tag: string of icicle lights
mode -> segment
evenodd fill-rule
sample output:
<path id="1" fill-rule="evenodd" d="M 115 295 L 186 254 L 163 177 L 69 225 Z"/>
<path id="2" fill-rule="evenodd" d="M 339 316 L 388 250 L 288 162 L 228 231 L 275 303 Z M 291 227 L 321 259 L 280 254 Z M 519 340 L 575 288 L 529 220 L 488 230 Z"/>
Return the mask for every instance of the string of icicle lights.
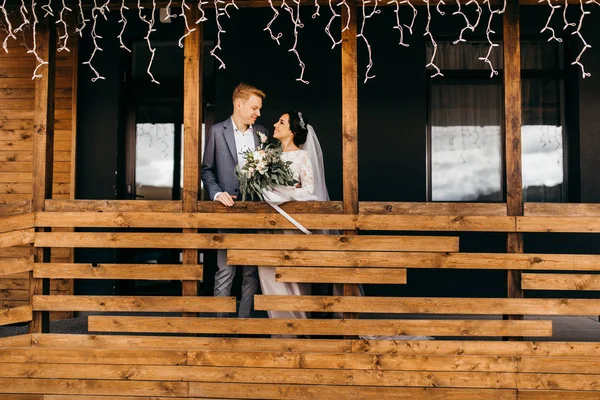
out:
<path id="1" fill-rule="evenodd" d="M 427 21 L 423 34 L 431 44 L 433 49 L 431 57 L 426 63 L 426 67 L 433 70 L 432 77 L 443 76 L 443 72 L 436 63 L 438 45 L 434 37 L 432 22 L 432 12 L 445 15 L 446 3 L 442 0 L 358 0 L 356 12 L 352 13 L 347 0 L 328 0 L 328 7 L 321 7 L 318 0 L 281 0 L 280 6 L 275 6 L 272 0 L 264 0 L 274 14 L 263 29 L 280 47 L 284 32 L 274 32 L 272 26 L 282 13 L 289 14 L 290 20 L 285 20 L 293 36 L 293 46 L 287 50 L 297 59 L 300 71 L 297 81 L 308 84 L 305 74 L 308 68 L 298 47 L 301 38 L 300 31 L 304 26 L 301 16 L 301 5 L 314 8 L 311 14 L 312 19 L 323 18 L 326 38 L 331 41 L 333 49 L 342 43 L 341 35 L 331 31 L 332 24 L 343 15 L 347 16 L 345 25 L 340 28 L 342 32 L 349 29 L 351 18 L 356 18 L 359 12 L 362 16 L 356 38 L 364 44 L 369 59 L 364 71 L 364 83 L 376 76 L 371 72 L 376 70 L 375 57 L 371 44 L 375 38 L 367 38 L 366 27 L 384 10 L 395 13 L 395 24 L 390 28 L 399 32 L 399 46 L 408 47 L 406 37 L 415 33 L 415 23 L 419 11 L 426 13 Z M 8 52 L 10 42 L 19 40 L 17 34 L 24 36 L 26 32 L 32 36 L 33 47 L 28 49 L 28 53 L 33 55 L 37 62 L 32 79 L 40 77 L 39 68 L 48 63 L 38 55 L 37 46 L 38 25 L 44 18 L 52 18 L 57 28 L 57 51 L 69 51 L 69 13 L 79 20 L 73 31 L 82 37 L 88 34 L 93 44 L 93 49 L 88 60 L 83 62 L 93 73 L 92 82 L 105 79 L 94 66 L 94 60 L 107 38 L 103 38 L 97 30 L 99 17 L 106 20 L 111 12 L 118 14 L 121 29 L 117 37 L 120 47 L 126 51 L 131 52 L 122 39 L 128 23 L 125 15 L 134 2 L 123 0 L 78 0 L 77 4 L 64 0 L 21 0 L 9 1 L 15 8 L 8 10 L 9 0 L 0 0 L 0 28 L 6 35 L 1 43 L 4 51 Z M 214 21 L 208 21 L 204 9 L 209 0 L 170 0 L 166 7 L 166 19 L 176 18 L 183 19 L 184 31 L 178 43 L 182 48 L 184 39 L 197 29 L 196 25 L 203 23 L 214 23 L 217 29 L 216 42 L 210 53 L 218 62 L 220 70 L 226 68 L 226 53 L 221 40 L 226 31 L 223 26 L 234 17 L 233 11 L 239 9 L 234 0 L 212 0 L 215 10 Z M 479 25 L 487 22 L 485 34 L 488 45 L 486 53 L 477 58 L 489 68 L 491 78 L 498 73 L 492 62 L 492 53 L 499 50 L 499 35 L 491 29 L 493 20 L 505 12 L 507 0 L 503 0 L 493 6 L 491 0 L 454 0 L 456 9 L 449 15 L 463 20 L 464 24 L 453 43 L 457 45 L 466 41 L 465 34 L 474 31 Z M 600 5 L 600 0 L 582 0 L 570 5 L 579 7 L 579 20 L 570 22 L 566 16 L 570 0 L 538 0 L 547 5 L 549 12 L 546 24 L 540 32 L 548 35 L 548 41 L 563 41 L 551 25 L 552 19 L 562 10 L 563 34 L 575 35 L 580 43 L 581 49 L 572 64 L 580 69 L 582 78 L 591 76 L 582 63 L 582 57 L 591 46 L 582 35 L 583 20 L 592 12 L 585 6 Z M 145 39 L 150 55 L 146 72 L 152 81 L 158 83 L 151 71 L 156 49 L 152 44 L 151 35 L 156 31 L 158 10 L 156 0 L 144 2 L 144 6 L 137 0 L 138 17 L 147 27 Z M 186 13 L 193 7 L 197 7 L 200 16 L 196 21 L 189 20 Z M 405 21 L 400 18 L 400 6 L 411 8 L 412 14 Z M 470 19 L 465 12 L 468 8 L 476 15 Z"/>

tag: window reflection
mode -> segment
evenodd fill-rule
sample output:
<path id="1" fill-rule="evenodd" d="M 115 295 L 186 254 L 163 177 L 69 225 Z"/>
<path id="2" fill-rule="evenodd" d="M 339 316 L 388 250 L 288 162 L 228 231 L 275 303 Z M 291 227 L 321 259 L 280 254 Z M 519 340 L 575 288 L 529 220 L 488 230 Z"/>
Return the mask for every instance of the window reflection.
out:
<path id="1" fill-rule="evenodd" d="M 501 88 L 495 84 L 447 83 L 440 82 L 431 85 L 430 136 L 431 144 L 431 201 L 502 201 L 501 112 Z"/>
<path id="2" fill-rule="evenodd" d="M 136 193 L 139 198 L 157 200 L 172 200 L 174 170 L 175 124 L 169 123 L 159 123 L 155 124 L 147 123 L 136 124 L 136 169 L 135 173 Z"/>

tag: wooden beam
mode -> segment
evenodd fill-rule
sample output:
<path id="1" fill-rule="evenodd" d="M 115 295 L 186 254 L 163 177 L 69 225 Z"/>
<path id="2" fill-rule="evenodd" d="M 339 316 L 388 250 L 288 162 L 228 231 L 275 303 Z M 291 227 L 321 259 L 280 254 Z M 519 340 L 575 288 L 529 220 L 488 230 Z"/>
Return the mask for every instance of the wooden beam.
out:
<path id="1" fill-rule="evenodd" d="M 0 310 L 0 326 L 18 323 L 25 322 L 30 322 L 32 319 L 32 306 L 23 306 L 21 307 L 12 308 Z"/>
<path id="2" fill-rule="evenodd" d="M 255 352 L 270 351 L 284 353 L 305 352 L 328 353 L 348 353 L 352 350 L 350 340 L 332 339 L 296 339 L 288 338 L 284 341 L 279 341 L 268 338 L 218 338 L 196 337 L 148 336 L 104 335 L 56 334 L 33 334 L 32 338 L 34 346 L 39 348 L 86 349 L 95 349 L 100 348 L 116 350 L 120 349 L 131 350 L 137 349 L 152 350 L 160 349 L 167 350 L 204 350 L 251 351 Z M 3 344 L 5 339 L 0 339 L 0 348 Z"/>
<path id="3" fill-rule="evenodd" d="M 0 233 L 3 233 L 18 230 L 33 228 L 35 227 L 35 213 L 27 213 L 14 215 L 0 216 Z"/>
<path id="4" fill-rule="evenodd" d="M 431 298 L 403 297 L 305 296 L 263 295 L 256 295 L 255 300 L 255 309 L 262 310 L 297 311 L 318 312 L 348 312 L 371 313 L 408 314 L 433 314 L 495 315 L 504 314 L 590 316 L 597 315 L 600 307 L 600 300 L 576 299 L 516 299 L 494 298 Z"/>
<path id="5" fill-rule="evenodd" d="M 212 201 L 200 201 L 198 204 L 198 212 L 205 213 L 259 213 L 263 214 L 268 213 L 272 213 L 273 209 L 268 203 L 256 201 L 248 202 L 237 202 L 231 207 L 224 207 L 219 203 Z M 283 210 L 292 214 L 341 214 L 343 211 L 343 204 L 339 201 L 317 202 L 316 201 L 304 202 L 291 201 L 280 205 Z"/>
<path id="6" fill-rule="evenodd" d="M 507 209 L 505 203 L 470 203 L 448 202 L 359 202 L 359 214 L 392 215 L 396 214 L 403 215 L 437 215 L 490 216 L 507 216 Z"/>
<path id="7" fill-rule="evenodd" d="M 314 283 L 339 283 L 362 284 L 403 284 L 407 283 L 406 276 L 407 274 L 406 269 L 400 268 L 316 268 L 305 267 L 301 268 L 287 267 L 276 267 L 276 281 L 283 282 Z"/>
<path id="8" fill-rule="evenodd" d="M 273 334 L 296 335 L 421 335 L 444 336 L 552 336 L 552 321 L 505 321 L 483 320 L 363 320 L 353 319 L 349 320 L 287 319 L 277 319 L 205 318 L 134 317 L 91 316 L 87 318 L 89 331 L 114 332 L 182 333 L 229 334 Z"/>
<path id="9" fill-rule="evenodd" d="M 45 232 L 35 234 L 35 247 L 65 247 L 78 248 L 82 247 L 97 248 L 172 248 L 195 249 L 253 249 L 282 250 L 293 249 L 331 251 L 397 251 L 454 252 L 458 250 L 458 237 L 416 236 L 387 236 L 365 235 L 358 236 L 336 235 L 310 235 L 296 236 L 281 234 L 209 234 L 187 233 L 116 233 L 94 232 L 70 232 L 50 233 Z M 5 234 L 0 234 L 0 238 L 4 235 L 16 235 L 17 231 Z"/>
<path id="10" fill-rule="evenodd" d="M 520 31 L 519 0 L 507 0 L 505 13 L 503 15 L 503 68 L 504 98 L 503 102 L 504 116 L 505 145 L 506 188 L 507 194 L 507 216 L 522 216 L 524 212 L 523 197 L 521 136 L 522 114 L 521 60 L 520 53 Z M 523 298 L 523 293 L 521 289 L 520 271 L 507 271 L 507 298 Z M 518 233 L 507 233 L 507 253 L 523 253 L 523 235 Z M 523 316 L 508 316 L 509 319 L 519 319 Z"/>
<path id="11" fill-rule="evenodd" d="M 0 258 L 0 277 L 8 275 L 11 275 L 22 272 L 31 271 L 33 268 L 33 261 L 32 257 L 28 258 Z"/>
<path id="12" fill-rule="evenodd" d="M 182 213 L 182 201 L 150 200 L 47 200 L 45 212 L 151 212 L 178 213 Z"/>
<path id="13" fill-rule="evenodd" d="M 184 39 L 184 113 L 183 146 L 183 182 L 182 211 L 188 213 L 196 213 L 199 198 L 201 154 L 202 147 L 201 138 L 201 133 L 203 117 L 202 92 L 202 61 L 203 57 L 202 53 L 203 29 L 205 27 L 201 24 Z M 183 265 L 194 265 L 198 263 L 198 251 L 194 249 L 183 249 L 182 261 Z M 197 281 L 182 281 L 182 296 L 194 296 L 198 294 Z M 190 9 L 185 10 L 188 19 L 196 21 L 200 16 L 200 12 L 195 6 Z M 196 229 L 184 229 L 184 233 L 196 233 Z"/>
<path id="14" fill-rule="evenodd" d="M 34 296 L 32 305 L 34 310 L 53 311 L 100 311 L 123 312 L 195 312 L 236 312 L 236 302 L 234 297 L 162 296 L 83 296 L 51 295 L 49 296 Z"/>
<path id="15" fill-rule="evenodd" d="M 39 263 L 34 265 L 34 277 L 39 278 L 64 279 L 114 279 L 137 280 L 178 280 L 201 281 L 203 273 L 203 265 L 155 264 L 90 264 L 58 263 Z"/>
<path id="16" fill-rule="evenodd" d="M 253 399 L 260 398 L 294 400 L 312 399 L 329 400 L 347 399 L 378 400 L 382 399 L 391 400 L 516 400 L 516 390 L 510 389 L 492 389 L 424 388 L 413 388 L 354 386 L 333 385 L 329 386 L 319 385 L 293 385 L 277 384 L 225 383 L 191 382 L 190 387 L 190 395 L 200 398 L 226 398 L 231 397 L 247 399 Z"/>
<path id="17" fill-rule="evenodd" d="M 342 13 L 341 22 L 342 31 L 341 35 L 342 41 L 341 45 L 342 91 L 342 156 L 343 178 L 343 209 L 345 214 L 358 214 L 359 209 L 358 192 L 358 79 L 357 66 L 358 62 L 357 39 L 357 26 L 358 14 L 356 0 L 347 0 L 348 13 Z M 343 295 L 359 295 L 359 289 L 358 285 L 343 284 Z M 356 318 L 356 315 L 344 314 L 344 318 Z M 349 236 L 357 232 L 346 231 Z"/>
<path id="18" fill-rule="evenodd" d="M 33 134 L 33 184 L 32 207 L 33 212 L 44 211 L 45 200 L 52 197 L 54 122 L 55 117 L 54 102 L 55 74 L 56 64 L 56 42 L 54 25 L 52 19 L 38 23 L 37 34 L 37 53 L 42 60 L 47 61 L 47 64 L 41 66 L 38 71 L 41 76 L 35 80 L 35 94 L 33 118 L 34 127 Z"/>
<path id="19" fill-rule="evenodd" d="M 516 218 L 517 228 L 517 232 L 553 232 L 576 233 L 596 233 L 600 232 L 600 218 L 593 216 L 534 216 L 524 216 Z M 567 214 L 570 211 L 566 210 Z"/>
<path id="20" fill-rule="evenodd" d="M 23 229 L 25 230 L 20 230 L 9 232 L 4 233 L 0 233 L 0 248 L 12 247 L 25 245 L 33 243 L 35 235 L 34 229 Z"/>
<path id="21" fill-rule="evenodd" d="M 425 356 L 434 354 L 438 357 L 444 356 L 482 356 L 513 357 L 517 355 L 521 357 L 579 357 L 595 360 L 600 353 L 600 345 L 596 342 L 552 342 L 548 341 L 532 342 L 486 341 L 477 341 L 473 340 L 465 341 L 440 340 L 432 341 L 414 341 L 368 340 L 354 340 L 352 344 L 352 352 L 379 355 L 406 355 L 410 356 L 421 355 Z M 516 364 L 512 370 L 517 371 Z"/>
<path id="22" fill-rule="evenodd" d="M 54 97 L 56 72 L 56 31 L 53 17 L 49 17 L 38 25 L 37 36 L 37 55 L 48 64 L 41 66 L 38 71 L 39 76 L 35 81 L 35 91 L 33 119 L 33 165 L 32 212 L 44 212 L 45 201 L 52 197 L 53 172 L 55 105 Z M 48 315 L 35 311 L 29 325 L 29 333 L 47 331 L 49 322 Z M 34 295 L 44 295 L 44 282 L 39 279 L 35 279 L 30 271 L 30 303 Z M 40 248 L 35 251 L 35 258 L 37 262 L 49 262 L 49 250 Z"/>
<path id="23" fill-rule="evenodd" d="M 574 290 L 581 291 L 600 290 L 600 275 L 584 274 L 558 274 L 536 273 L 522 273 L 521 278 L 521 288 L 524 290 Z"/>
<path id="24" fill-rule="evenodd" d="M 334 267 L 365 268 L 421 268 L 432 269 L 517 270 L 579 271 L 600 271 L 600 255 L 525 254 L 513 253 L 452 253 L 448 254 L 417 252 L 338 252 L 316 251 L 279 251 L 257 250 L 229 250 L 228 255 L 228 264 L 233 265 L 259 265 L 281 267 Z"/>

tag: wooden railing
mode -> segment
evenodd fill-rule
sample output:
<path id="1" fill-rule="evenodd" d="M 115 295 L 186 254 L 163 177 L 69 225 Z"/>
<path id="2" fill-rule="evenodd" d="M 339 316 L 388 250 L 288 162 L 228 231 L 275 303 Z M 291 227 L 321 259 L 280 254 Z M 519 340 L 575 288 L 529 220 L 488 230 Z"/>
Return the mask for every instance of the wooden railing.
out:
<path id="1" fill-rule="evenodd" d="M 368 235 L 294 235 L 254 233 L 221 234 L 213 233 L 174 233 L 172 229 L 215 229 L 219 228 L 284 230 L 294 228 L 287 220 L 262 203 L 241 203 L 225 214 L 213 203 L 198 202 L 199 213 L 183 213 L 181 202 L 79 201 L 46 200 L 46 212 L 30 212 L 2 217 L 0 247 L 32 244 L 36 249 L 91 248 L 227 249 L 229 264 L 275 266 L 278 280 L 288 282 L 351 284 L 407 284 L 407 269 L 465 269 L 533 271 L 523 274 L 523 289 L 564 289 L 595 288 L 595 276 L 587 274 L 545 274 L 540 271 L 595 271 L 600 269 L 600 255 L 574 254 L 467 253 L 459 251 L 458 237 L 390 234 L 403 231 L 420 232 L 598 232 L 600 228 L 600 208 L 596 205 L 549 205 L 527 204 L 523 217 L 507 216 L 505 204 L 403 203 L 361 203 L 358 214 L 343 214 L 340 202 L 285 204 L 300 223 L 313 230 L 370 231 Z M 436 320 L 365 319 L 361 320 L 254 320 L 166 317 L 125 317 L 91 316 L 88 327 L 96 331 L 267 334 L 341 335 L 519 336 L 552 336 L 551 321 L 519 321 L 474 319 Z M 301 297 L 257 296 L 255 309 L 331 313 L 447 315 L 598 315 L 598 300 L 518 299 L 469 299 L 309 296 Z M 32 292 L 29 304 L 33 312 L 62 311 L 205 313 L 235 312 L 235 299 L 187 296 L 58 296 Z M 3 274 L 32 271 L 34 279 L 138 279 L 200 281 L 203 274 L 202 265 L 92 264 L 35 262 L 26 257 L 0 261 Z M 117 228 L 116 232 L 52 232 L 57 228 Z M 165 232 L 144 233 L 127 231 L 142 228 L 169 229 Z M 373 235 L 378 231 L 385 231 L 386 235 Z"/>

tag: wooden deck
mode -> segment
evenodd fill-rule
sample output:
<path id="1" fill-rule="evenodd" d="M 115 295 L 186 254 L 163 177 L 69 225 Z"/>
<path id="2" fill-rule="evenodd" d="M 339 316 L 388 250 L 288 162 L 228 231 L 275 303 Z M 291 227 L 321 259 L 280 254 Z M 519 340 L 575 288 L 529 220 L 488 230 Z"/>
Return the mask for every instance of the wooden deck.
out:
<path id="1" fill-rule="evenodd" d="M 600 382 L 600 345 L 593 343 L 465 341 L 407 341 L 324 339 L 277 339 L 73 335 L 31 334 L 0 340 L 0 390 L 3 399 L 82 400 L 217 399 L 445 399 L 501 400 L 508 399 L 544 400 L 553 399 L 597 399 Z"/>
<path id="2" fill-rule="evenodd" d="M 289 229 L 288 222 L 257 204 L 227 213 L 150 210 L 161 203 L 112 202 L 99 206 L 104 212 L 93 212 L 93 201 L 47 202 L 52 211 L 12 213 L 1 218 L 0 246 L 4 249 L 24 249 L 37 254 L 64 248 L 123 248 L 228 249 L 231 264 L 274 265 L 281 281 L 344 284 L 410 284 L 408 269 L 491 270 L 516 271 L 525 290 L 574 290 L 590 294 L 589 298 L 485 298 L 334 296 L 255 296 L 255 309 L 318 312 L 329 316 L 317 319 L 213 318 L 215 312 L 235 312 L 236 299 L 188 296 L 121 296 L 56 295 L 45 292 L 43 282 L 84 279 L 146 279 L 197 282 L 203 278 L 202 264 L 106 264 L 56 263 L 26 255 L 1 259 L 0 279 L 31 274 L 31 290 L 28 302 L 0 313 L 0 326 L 42 319 L 47 312 L 88 312 L 88 334 L 33 333 L 0 339 L 0 399 L 55 400 L 262 399 L 540 399 L 600 399 L 600 343 L 556 341 L 552 316 L 599 316 L 600 303 L 589 290 L 597 290 L 600 254 L 471 253 L 462 251 L 456 232 L 574 232 L 594 234 L 600 226 L 600 214 L 596 205 L 526 206 L 524 216 L 506 216 L 501 205 L 456 207 L 454 215 L 448 214 L 448 204 L 414 205 L 411 214 L 406 205 L 365 203 L 358 215 L 337 213 L 335 203 L 294 209 L 299 220 L 311 230 L 325 227 L 369 233 L 353 235 L 211 234 L 189 231 L 216 227 Z M 168 229 L 163 232 L 135 232 L 141 228 Z M 431 336 L 434 340 L 412 340 L 411 336 Z M 114 230 L 110 232 L 85 232 L 100 227 Z M 54 232 L 54 228 L 78 230 Z"/>

